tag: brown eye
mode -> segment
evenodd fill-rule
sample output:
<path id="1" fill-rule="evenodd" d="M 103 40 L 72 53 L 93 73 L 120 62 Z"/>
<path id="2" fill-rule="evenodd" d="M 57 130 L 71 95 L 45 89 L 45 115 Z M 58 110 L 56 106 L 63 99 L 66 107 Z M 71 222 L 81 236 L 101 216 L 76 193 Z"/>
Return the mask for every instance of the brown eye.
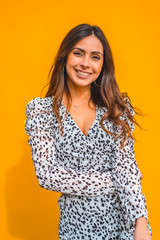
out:
<path id="1" fill-rule="evenodd" d="M 100 60 L 100 57 L 98 56 L 93 56 L 94 59 L 99 60 Z"/>
<path id="2" fill-rule="evenodd" d="M 74 55 L 80 56 L 83 55 L 79 52 L 73 52 Z"/>

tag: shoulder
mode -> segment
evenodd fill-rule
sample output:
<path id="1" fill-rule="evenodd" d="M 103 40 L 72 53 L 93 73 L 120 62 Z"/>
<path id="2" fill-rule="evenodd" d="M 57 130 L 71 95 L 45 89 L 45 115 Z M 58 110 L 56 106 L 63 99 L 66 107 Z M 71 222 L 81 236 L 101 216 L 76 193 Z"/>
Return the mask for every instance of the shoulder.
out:
<path id="1" fill-rule="evenodd" d="M 124 97 L 123 99 L 129 109 L 132 116 L 134 116 L 135 111 L 134 110 L 131 105 L 131 103 L 129 99 L 130 98 Z"/>
<path id="2" fill-rule="evenodd" d="M 31 136 L 32 135 L 36 134 L 36 131 L 41 131 L 41 135 L 42 133 L 42 131 L 48 132 L 51 134 L 54 127 L 56 118 L 54 113 L 53 112 L 52 107 L 53 97 L 49 97 L 43 98 L 38 97 L 33 99 L 26 105 L 26 111 L 25 113 L 27 118 L 25 121 L 25 129 L 27 134 Z"/>
<path id="3" fill-rule="evenodd" d="M 51 113 L 52 111 L 52 107 L 53 97 L 49 97 L 43 98 L 38 97 L 33 99 L 26 105 L 26 113 L 25 111 L 27 118 L 32 118 L 33 116 L 49 112 Z"/>
<path id="4" fill-rule="evenodd" d="M 123 113 L 121 113 L 123 114 L 119 116 L 119 119 L 123 121 L 129 125 L 131 132 L 131 133 L 135 130 L 135 126 L 134 121 L 133 122 L 135 112 L 131 104 L 131 102 L 129 98 L 128 97 L 124 97 L 123 100 L 125 103 L 126 107 Z M 118 132 L 117 133 L 121 132 L 121 127 L 120 125 L 118 126 L 113 123 L 111 123 L 111 128 L 113 124 L 113 126 L 114 132 Z M 131 116 L 129 118 L 127 110 L 130 112 Z"/>

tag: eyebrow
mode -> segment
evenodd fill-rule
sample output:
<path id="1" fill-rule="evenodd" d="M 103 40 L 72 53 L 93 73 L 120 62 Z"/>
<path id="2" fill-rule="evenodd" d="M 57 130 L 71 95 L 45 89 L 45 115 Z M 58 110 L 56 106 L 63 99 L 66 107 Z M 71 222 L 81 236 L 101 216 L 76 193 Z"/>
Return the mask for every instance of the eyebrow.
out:
<path id="1" fill-rule="evenodd" d="M 77 49 L 85 53 L 86 51 L 83 49 L 77 47 L 75 48 L 74 48 L 71 50 L 76 49 Z M 90 53 L 94 54 L 98 54 L 97 53 L 102 55 L 102 56 L 104 55 L 100 52 L 98 51 L 94 51 Z"/>

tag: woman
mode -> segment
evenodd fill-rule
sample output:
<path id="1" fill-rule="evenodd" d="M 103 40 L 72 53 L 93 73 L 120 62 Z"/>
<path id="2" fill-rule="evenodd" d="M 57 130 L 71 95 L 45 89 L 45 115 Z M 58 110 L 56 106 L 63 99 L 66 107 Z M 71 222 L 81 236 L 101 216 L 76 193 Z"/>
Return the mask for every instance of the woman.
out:
<path id="1" fill-rule="evenodd" d="M 134 140 L 132 135 L 136 122 L 134 118 L 135 111 L 126 93 L 121 93 L 114 76 L 114 65 L 111 50 L 107 40 L 102 31 L 99 27 L 86 24 L 81 24 L 71 30 L 66 36 L 62 42 L 50 72 L 50 76 L 49 88 L 45 98 L 36 98 L 29 102 L 26 108 L 26 114 L 27 118 L 25 128 L 27 133 L 30 137 L 29 141 L 32 151 L 32 156 L 36 174 L 41 187 L 63 193 L 58 201 L 60 209 L 59 234 L 60 240 L 71 240 L 75 239 L 96 240 L 108 239 L 132 240 L 151 240 L 151 233 L 145 201 L 145 198 L 142 192 L 140 180 L 140 173 L 134 155 Z"/>

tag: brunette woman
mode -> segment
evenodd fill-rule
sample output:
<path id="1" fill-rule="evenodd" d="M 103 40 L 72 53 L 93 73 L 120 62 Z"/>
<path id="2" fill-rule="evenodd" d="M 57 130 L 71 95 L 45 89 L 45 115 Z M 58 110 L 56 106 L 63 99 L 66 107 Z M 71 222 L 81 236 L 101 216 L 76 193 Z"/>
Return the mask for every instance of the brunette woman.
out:
<path id="1" fill-rule="evenodd" d="M 115 78 L 115 72 L 112 54 L 109 44 L 102 30 L 97 26 L 91 26 L 88 24 L 81 24 L 72 29 L 65 37 L 61 44 L 50 72 L 50 78 L 49 87 L 45 98 L 38 97 L 30 101 L 26 107 L 26 114 L 27 118 L 25 128 L 27 133 L 30 137 L 29 141 L 32 151 L 32 156 L 35 170 L 40 186 L 46 189 L 63 193 L 58 201 L 60 209 L 59 234 L 60 240 L 112 240 L 116 239 L 125 240 L 151 240 L 151 233 L 146 206 L 145 198 L 142 192 L 140 177 L 140 172 L 135 159 L 134 148 L 134 140 L 132 133 L 135 127 L 136 121 L 134 117 L 135 109 L 132 105 L 127 93 L 121 93 Z"/>

